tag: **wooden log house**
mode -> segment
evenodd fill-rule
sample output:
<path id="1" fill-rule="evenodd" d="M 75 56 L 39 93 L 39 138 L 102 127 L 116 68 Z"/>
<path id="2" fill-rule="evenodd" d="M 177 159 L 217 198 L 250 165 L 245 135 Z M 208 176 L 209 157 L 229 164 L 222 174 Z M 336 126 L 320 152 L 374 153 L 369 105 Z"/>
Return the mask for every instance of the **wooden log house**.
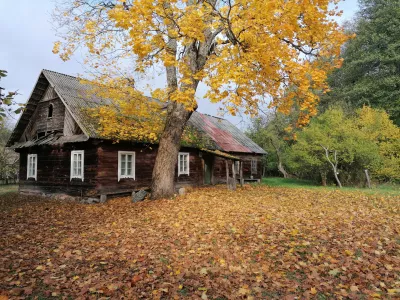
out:
<path id="1" fill-rule="evenodd" d="M 28 100 L 25 109 L 12 133 L 7 145 L 20 154 L 19 180 L 19 191 L 23 193 L 60 194 L 82 197 L 100 197 L 100 195 L 120 194 L 149 188 L 151 181 L 152 172 L 157 152 L 157 146 L 131 141 L 121 141 L 116 143 L 99 135 L 96 123 L 86 110 L 104 104 L 104 100 L 93 97 L 83 97 L 86 87 L 75 77 L 43 69 Z M 198 186 L 225 183 L 230 183 L 231 189 L 238 183 L 242 184 L 246 181 L 259 181 L 261 177 L 261 157 L 267 153 L 227 120 L 200 113 L 194 112 L 187 124 L 209 140 L 207 147 L 183 146 L 180 151 L 176 168 L 175 179 L 177 188 L 187 186 Z"/>

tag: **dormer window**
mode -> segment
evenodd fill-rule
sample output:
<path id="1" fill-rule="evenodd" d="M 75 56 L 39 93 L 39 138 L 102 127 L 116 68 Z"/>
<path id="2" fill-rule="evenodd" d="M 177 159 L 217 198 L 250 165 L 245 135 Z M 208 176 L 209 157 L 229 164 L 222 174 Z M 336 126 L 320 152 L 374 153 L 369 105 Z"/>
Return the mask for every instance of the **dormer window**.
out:
<path id="1" fill-rule="evenodd" d="M 48 118 L 52 118 L 53 114 L 53 104 L 50 104 L 48 108 Z"/>

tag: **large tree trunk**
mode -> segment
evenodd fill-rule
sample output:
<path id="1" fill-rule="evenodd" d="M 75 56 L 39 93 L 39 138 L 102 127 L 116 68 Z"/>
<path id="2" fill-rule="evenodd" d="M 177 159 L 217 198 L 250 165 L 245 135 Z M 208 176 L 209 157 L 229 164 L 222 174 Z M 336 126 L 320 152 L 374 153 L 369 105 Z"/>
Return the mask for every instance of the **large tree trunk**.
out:
<path id="1" fill-rule="evenodd" d="M 170 100 L 165 127 L 160 139 L 158 151 L 152 176 L 151 195 L 151 199 L 166 198 L 173 196 L 175 191 L 175 186 L 174 182 L 175 174 L 175 167 L 177 163 L 180 146 L 181 137 L 187 122 L 191 115 L 192 111 L 187 110 L 183 104 L 177 103 Z M 211 50 L 215 38 L 222 29 L 218 29 L 213 32 L 207 28 L 204 32 L 205 42 L 195 41 L 190 45 L 186 47 L 184 55 L 193 74 L 203 69 Z M 170 94 L 178 89 L 178 85 L 177 70 L 175 66 L 167 66 L 166 71 L 168 88 Z M 177 42 L 174 38 L 170 38 L 166 50 L 170 55 L 177 56 Z M 199 80 L 191 77 L 191 84 L 181 84 L 180 90 L 191 89 L 196 92 Z M 191 108 L 196 111 L 197 103 Z M 187 3 L 190 5 L 195 3 L 191 0 Z M 169 7 L 169 2 L 166 2 L 164 6 Z M 215 4 L 216 0 L 210 1 Z"/>
<path id="2" fill-rule="evenodd" d="M 151 199 L 166 198 L 173 196 L 175 192 L 175 186 L 174 182 L 175 174 L 175 167 L 177 163 L 181 137 L 186 123 L 192 112 L 186 110 L 184 106 L 173 102 L 168 105 L 168 113 L 165 128 L 161 137 L 152 176 Z"/>

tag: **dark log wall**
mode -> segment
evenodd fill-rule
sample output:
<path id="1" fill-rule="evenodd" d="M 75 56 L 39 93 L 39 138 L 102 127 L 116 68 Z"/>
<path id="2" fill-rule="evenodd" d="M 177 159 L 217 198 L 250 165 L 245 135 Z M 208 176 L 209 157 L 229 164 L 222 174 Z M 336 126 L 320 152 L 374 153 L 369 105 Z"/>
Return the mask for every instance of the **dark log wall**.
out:
<path id="1" fill-rule="evenodd" d="M 63 132 L 64 128 L 65 106 L 59 98 L 48 100 L 39 102 L 35 112 L 32 117 L 23 135 L 22 136 L 21 141 L 25 141 L 35 139 L 38 132 L 47 132 L 56 131 Z M 51 103 L 53 106 L 53 113 L 52 118 L 48 118 L 48 110 Z"/>
<path id="2" fill-rule="evenodd" d="M 99 146 L 98 151 L 99 164 L 98 167 L 97 188 L 100 193 L 111 193 L 137 190 L 150 187 L 152 177 L 152 173 L 157 153 L 157 146 L 149 146 L 131 143 L 119 143 L 113 144 L 108 142 L 104 142 Z M 198 154 L 198 150 L 194 149 L 190 149 L 182 148 L 181 152 L 190 152 L 189 175 L 183 175 L 177 176 L 177 166 L 175 172 L 175 179 L 178 187 L 188 185 L 197 186 L 202 184 L 203 180 L 203 176 L 202 161 Z M 121 179 L 118 183 L 118 151 L 135 151 L 135 179 Z"/>
<path id="3" fill-rule="evenodd" d="M 157 152 L 157 146 L 150 147 L 145 145 L 130 143 L 113 143 L 105 141 L 91 141 L 82 143 L 71 143 L 60 146 L 40 146 L 20 150 L 20 192 L 52 194 L 58 193 L 84 197 L 132 191 L 150 187 L 152 172 Z M 185 186 L 199 186 L 204 184 L 204 165 L 203 160 L 199 155 L 199 150 L 191 148 L 182 148 L 180 152 L 190 152 L 189 175 L 183 175 L 177 176 L 177 166 L 175 172 L 175 179 L 177 188 Z M 118 151 L 135 151 L 135 179 L 122 179 L 118 182 Z M 250 178 L 251 175 L 255 178 L 261 178 L 261 155 L 253 155 L 235 154 L 244 160 L 243 174 L 245 178 Z M 84 150 L 84 181 L 77 179 L 70 180 L 71 150 Z M 213 177 L 216 184 L 226 182 L 226 174 L 225 159 L 220 157 L 214 157 Z M 27 178 L 27 154 L 38 154 L 37 180 Z M 251 173 L 251 159 L 257 159 L 257 175 Z M 229 172 L 232 176 L 232 163 L 229 159 Z"/>
<path id="4" fill-rule="evenodd" d="M 231 154 L 242 159 L 243 165 L 243 176 L 246 180 L 246 178 L 251 178 L 252 175 L 254 179 L 261 179 L 262 175 L 262 170 L 261 161 L 262 155 L 252 154 L 247 154 L 233 153 Z M 226 183 L 226 169 L 225 158 L 219 157 L 215 157 L 214 164 L 214 183 L 218 184 L 219 183 Z M 253 159 L 257 160 L 257 174 L 251 173 L 251 160 Z M 229 173 L 232 177 L 232 161 L 228 159 L 228 163 Z M 239 178 L 239 175 L 237 173 L 236 178 Z"/>
<path id="5" fill-rule="evenodd" d="M 91 143 L 77 143 L 73 144 L 66 144 L 61 147 L 47 146 L 33 147 L 30 149 L 22 149 L 20 152 L 20 191 L 30 193 L 40 193 L 49 194 L 58 193 L 67 194 L 75 196 L 88 196 L 98 194 L 95 190 L 96 185 L 97 163 L 97 147 Z M 84 182 L 80 179 L 70 179 L 71 150 L 84 150 Z M 37 181 L 32 178 L 27 179 L 27 154 L 37 154 Z"/>
<path id="6" fill-rule="evenodd" d="M 188 186 L 199 186 L 203 184 L 204 168 L 202 159 L 199 156 L 199 150 L 191 148 L 182 148 L 179 152 L 189 152 L 189 175 L 183 175 L 177 176 L 178 172 L 178 166 L 176 166 L 175 171 L 175 178 L 177 183 L 177 187 Z"/>

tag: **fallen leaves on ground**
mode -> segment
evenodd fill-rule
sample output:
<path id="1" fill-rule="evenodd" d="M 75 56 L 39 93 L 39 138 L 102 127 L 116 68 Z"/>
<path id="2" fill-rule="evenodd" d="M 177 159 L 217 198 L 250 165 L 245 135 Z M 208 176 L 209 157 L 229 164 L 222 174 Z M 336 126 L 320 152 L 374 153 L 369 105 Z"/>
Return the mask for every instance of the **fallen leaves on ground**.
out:
<path id="1" fill-rule="evenodd" d="M 138 299 L 159 298 L 244 299 L 272 298 L 283 299 L 310 298 L 320 299 L 337 298 L 357 299 L 366 298 L 396 299 L 400 294 L 400 198 L 382 198 L 358 193 L 245 186 L 234 192 L 221 187 L 199 189 L 173 200 L 146 201 L 132 205 L 129 198 L 114 199 L 105 204 L 88 205 L 24 196 L 6 195 L 0 201 L 0 295 L 7 295 L 11 298 L 46 297 L 93 299 L 100 297 Z"/>

